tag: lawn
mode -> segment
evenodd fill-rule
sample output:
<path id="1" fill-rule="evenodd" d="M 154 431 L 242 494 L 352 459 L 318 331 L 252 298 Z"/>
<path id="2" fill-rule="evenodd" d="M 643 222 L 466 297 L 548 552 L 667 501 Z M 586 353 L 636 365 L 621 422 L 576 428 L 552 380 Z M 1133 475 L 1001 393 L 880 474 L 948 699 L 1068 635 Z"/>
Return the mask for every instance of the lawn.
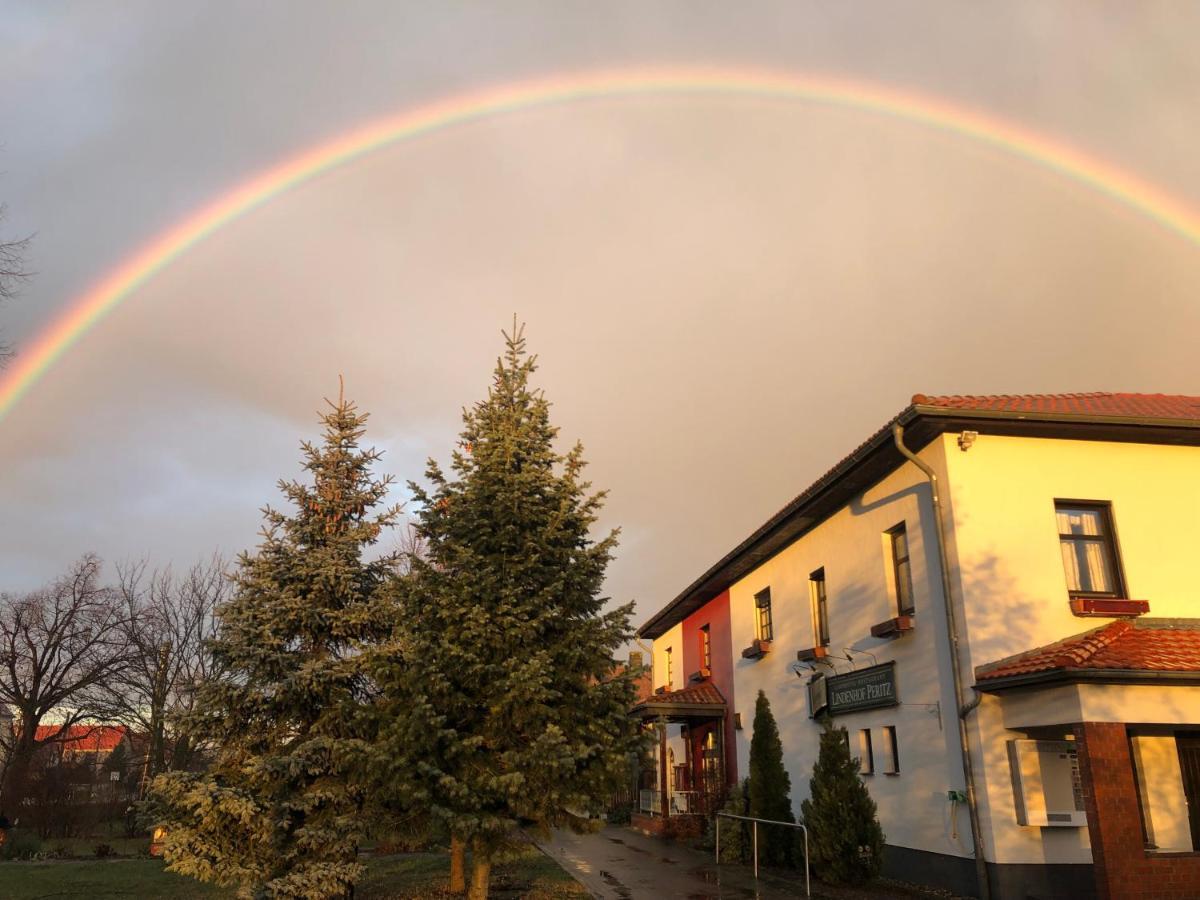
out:
<path id="1" fill-rule="evenodd" d="M 159 859 L 123 859 L 113 860 L 0 863 L 0 895 L 7 900 L 71 897 L 106 898 L 152 897 L 167 900 L 191 900 L 195 898 L 233 898 L 234 891 L 214 888 L 165 871 Z M 442 896 L 448 879 L 449 860 L 446 854 L 407 854 L 367 859 L 368 873 L 356 891 L 356 900 L 393 900 L 397 898 L 428 898 Z M 515 859 L 493 867 L 492 898 L 532 898 L 538 900 L 587 897 L 587 892 L 553 861 L 531 846 Z"/>

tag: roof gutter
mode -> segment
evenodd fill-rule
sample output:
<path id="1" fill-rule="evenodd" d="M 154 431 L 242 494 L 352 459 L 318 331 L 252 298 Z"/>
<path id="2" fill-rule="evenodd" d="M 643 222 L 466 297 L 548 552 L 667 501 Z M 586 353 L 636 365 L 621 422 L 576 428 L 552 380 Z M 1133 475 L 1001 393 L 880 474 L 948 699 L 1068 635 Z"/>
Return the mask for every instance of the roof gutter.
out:
<path id="1" fill-rule="evenodd" d="M 893 440 L 898 451 L 921 470 L 929 482 L 942 582 L 946 625 L 949 643 L 952 678 L 955 698 L 959 737 L 968 811 L 972 835 L 978 892 L 981 900 L 990 900 L 990 890 L 978 811 L 974 772 L 966 721 L 971 712 L 978 706 L 980 699 L 978 694 L 970 704 L 963 701 L 963 682 L 960 660 L 960 644 L 951 584 L 942 507 L 940 499 L 937 475 L 932 468 L 912 452 L 904 443 L 904 426 L 898 422 L 892 426 Z"/>

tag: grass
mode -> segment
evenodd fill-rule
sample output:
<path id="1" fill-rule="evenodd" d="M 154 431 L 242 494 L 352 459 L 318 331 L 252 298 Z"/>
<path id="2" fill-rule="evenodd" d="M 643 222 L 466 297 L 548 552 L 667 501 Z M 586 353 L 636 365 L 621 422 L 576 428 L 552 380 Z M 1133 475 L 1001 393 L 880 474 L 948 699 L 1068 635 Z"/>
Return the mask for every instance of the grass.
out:
<path id="1" fill-rule="evenodd" d="M 6 900 L 38 900 L 42 898 L 85 897 L 90 899 L 155 897 L 165 900 L 192 900 L 196 898 L 233 898 L 234 891 L 216 888 L 164 871 L 162 862 L 154 859 L 109 860 L 0 863 L 0 892 Z M 356 890 L 357 900 L 394 900 L 454 896 L 445 891 L 448 879 L 449 862 L 447 854 L 428 853 L 379 857 L 367 859 L 367 874 Z M 532 846 L 516 858 L 493 867 L 491 896 L 500 900 L 519 897 L 540 900 L 588 897 L 587 892 L 554 862 Z"/>

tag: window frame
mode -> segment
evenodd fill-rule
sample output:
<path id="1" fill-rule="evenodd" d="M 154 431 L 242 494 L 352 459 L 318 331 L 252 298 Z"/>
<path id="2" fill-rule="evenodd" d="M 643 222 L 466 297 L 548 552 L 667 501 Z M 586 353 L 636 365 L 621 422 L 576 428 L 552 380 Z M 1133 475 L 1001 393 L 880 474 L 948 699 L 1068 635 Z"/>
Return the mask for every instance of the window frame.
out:
<path id="1" fill-rule="evenodd" d="M 809 579 L 814 631 L 814 646 L 827 647 L 831 644 L 828 614 L 827 585 L 824 566 L 809 574 Z"/>
<path id="2" fill-rule="evenodd" d="M 887 530 L 891 557 L 896 606 L 899 615 L 915 615 L 916 608 L 913 584 L 911 548 L 906 521 L 902 521 Z M 897 538 L 903 534 L 905 551 L 903 558 L 898 554 Z M 906 577 L 901 577 L 901 565 L 905 566 Z M 907 606 L 904 601 L 905 592 L 907 592 Z"/>
<path id="3" fill-rule="evenodd" d="M 885 738 L 885 743 L 888 756 L 887 761 L 888 765 L 884 771 L 884 775 L 898 776 L 901 770 L 898 747 L 898 738 L 896 726 L 892 725 L 882 726 Z"/>
<path id="4" fill-rule="evenodd" d="M 865 775 L 875 775 L 873 744 L 870 727 L 859 730 L 860 760 L 860 774 Z"/>
<path id="5" fill-rule="evenodd" d="M 1111 501 L 1081 500 L 1065 498 L 1054 498 L 1055 528 L 1057 534 L 1061 565 L 1061 549 L 1065 539 L 1074 542 L 1101 542 L 1106 550 L 1111 567 L 1110 574 L 1114 590 L 1105 592 L 1072 590 L 1068 585 L 1068 595 L 1070 599 L 1083 598 L 1125 599 L 1129 596 L 1123 569 Z M 1088 536 L 1065 534 L 1059 529 L 1058 518 L 1060 510 L 1097 511 L 1100 515 L 1102 533 L 1097 536 Z M 1063 574 L 1066 582 L 1067 573 L 1064 565 Z"/>
<path id="6" fill-rule="evenodd" d="M 773 626 L 771 590 L 769 586 L 754 594 L 755 608 L 755 630 L 756 638 L 761 641 L 773 641 Z"/>
<path id="7" fill-rule="evenodd" d="M 711 670 L 711 641 L 710 624 L 707 623 L 700 627 L 700 653 L 701 665 L 703 669 Z"/>
<path id="8" fill-rule="evenodd" d="M 673 678 L 673 648 L 669 646 L 665 649 L 666 671 L 666 685 L 669 689 L 673 689 L 674 685 Z"/>

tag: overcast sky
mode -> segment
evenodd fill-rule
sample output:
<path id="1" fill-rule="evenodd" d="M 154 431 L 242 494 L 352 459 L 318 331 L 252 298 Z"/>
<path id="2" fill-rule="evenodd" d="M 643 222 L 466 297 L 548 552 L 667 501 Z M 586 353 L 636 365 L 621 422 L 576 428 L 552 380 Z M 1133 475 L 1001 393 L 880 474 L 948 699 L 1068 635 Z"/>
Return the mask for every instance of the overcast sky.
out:
<path id="1" fill-rule="evenodd" d="M 1118 390 L 1199 394 L 1200 248 L 1141 214 L 1023 159 L 900 120 L 788 100 L 641 96 L 595 100 L 501 115 L 392 146 L 289 192 L 204 241 L 146 285 L 84 339 L 0 423 L 0 589 L 23 590 L 48 580 L 82 552 L 184 565 L 217 549 L 230 554 L 255 545 L 261 505 L 278 501 L 274 481 L 298 474 L 298 441 L 316 434 L 316 412 L 344 373 L 348 393 L 372 414 L 369 440 L 388 451 L 382 468 L 402 481 L 422 476 L 425 457 L 448 458 L 463 406 L 484 396 L 504 325 L 521 316 L 564 438 L 584 441 L 595 485 L 611 490 L 605 521 L 624 530 L 608 589 L 618 600 L 637 599 L 639 623 L 918 393 L 983 393 Z M 837 76 L 918 92 L 1006 118 L 1113 162 L 1200 207 L 1200 5 L 1173 3 L 570 3 L 6 2 L 0 18 L 0 198 L 9 205 L 2 236 L 35 235 L 28 258 L 35 275 L 0 315 L 8 339 L 27 342 L 86 288 L 160 231 L 261 169 L 368 120 L 468 90 L 559 73 L 671 64 L 742 66 Z"/>

